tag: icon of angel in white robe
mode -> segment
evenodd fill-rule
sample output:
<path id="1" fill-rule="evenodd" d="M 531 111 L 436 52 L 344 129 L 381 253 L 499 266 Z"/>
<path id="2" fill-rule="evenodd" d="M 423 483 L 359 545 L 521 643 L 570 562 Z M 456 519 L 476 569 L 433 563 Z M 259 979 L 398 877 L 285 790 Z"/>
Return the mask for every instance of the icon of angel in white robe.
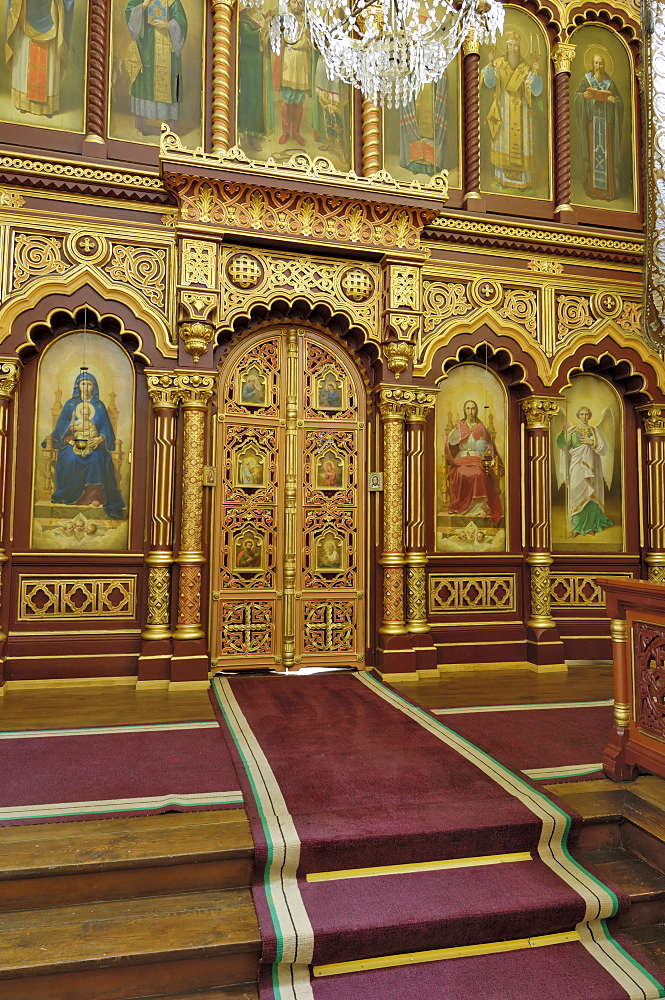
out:
<path id="1" fill-rule="evenodd" d="M 594 535 L 611 526 L 613 522 L 605 515 L 605 489 L 611 487 L 614 468 L 614 445 L 615 437 L 614 416 L 610 407 L 606 406 L 597 424 L 591 424 L 592 412 L 588 406 L 582 404 L 575 413 L 577 423 L 571 423 L 565 418 L 563 428 L 556 438 L 556 444 L 560 451 L 556 465 L 558 487 L 567 486 L 567 510 L 573 537 L 584 535 Z"/>

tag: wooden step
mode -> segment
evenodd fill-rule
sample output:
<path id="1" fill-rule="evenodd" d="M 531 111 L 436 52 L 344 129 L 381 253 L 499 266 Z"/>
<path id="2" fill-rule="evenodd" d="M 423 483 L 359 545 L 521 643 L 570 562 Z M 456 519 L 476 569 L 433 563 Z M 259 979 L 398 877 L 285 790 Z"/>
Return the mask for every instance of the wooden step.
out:
<path id="1" fill-rule="evenodd" d="M 639 947 L 658 969 L 665 973 L 665 923 L 625 928 L 624 934 Z"/>
<path id="2" fill-rule="evenodd" d="M 170 994 L 165 997 L 150 997 L 132 998 L 132 1000 L 258 1000 L 258 988 L 256 983 L 241 984 L 186 993 Z"/>
<path id="3" fill-rule="evenodd" d="M 553 793 L 572 809 L 581 815 L 583 822 L 575 845 L 581 850 L 593 850 L 609 847 L 617 847 L 621 845 L 621 827 L 626 786 L 630 784 L 625 782 L 615 783 L 605 779 L 596 779 L 588 781 L 569 783 L 547 784 L 546 790 Z"/>
<path id="4" fill-rule="evenodd" d="M 621 916 L 620 921 L 622 927 L 660 923 L 665 921 L 665 875 L 621 847 L 580 852 L 581 861 L 590 863 L 601 880 L 616 884 L 629 896 L 631 903 L 629 910 Z"/>
<path id="5" fill-rule="evenodd" d="M 163 815 L 9 827 L 0 828 L 0 911 L 45 906 L 57 906 L 123 898 L 204 890 L 214 887 L 223 889 L 249 886 L 254 849 L 246 816 L 242 809 L 186 813 L 168 813 Z"/>
<path id="6" fill-rule="evenodd" d="M 0 916 L 0 994 L 4 1000 L 117 1000 L 133 997 L 159 996 L 255 981 L 261 940 L 249 889 L 228 889 L 33 910 L 6 912 Z"/>

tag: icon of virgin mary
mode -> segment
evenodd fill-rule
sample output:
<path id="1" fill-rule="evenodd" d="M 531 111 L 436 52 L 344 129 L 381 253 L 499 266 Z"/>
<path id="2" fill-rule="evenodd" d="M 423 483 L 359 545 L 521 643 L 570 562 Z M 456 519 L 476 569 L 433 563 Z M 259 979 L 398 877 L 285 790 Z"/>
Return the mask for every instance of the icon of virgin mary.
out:
<path id="1" fill-rule="evenodd" d="M 99 397 L 99 388 L 95 376 L 83 369 L 76 377 L 71 397 L 64 404 L 51 436 L 52 446 L 56 452 L 55 467 L 55 488 L 50 502 L 64 505 L 102 507 L 107 517 L 114 520 L 122 520 L 126 517 L 125 504 L 119 489 L 111 453 L 115 448 L 115 435 L 106 407 Z M 48 446 L 45 440 L 41 447 Z"/>

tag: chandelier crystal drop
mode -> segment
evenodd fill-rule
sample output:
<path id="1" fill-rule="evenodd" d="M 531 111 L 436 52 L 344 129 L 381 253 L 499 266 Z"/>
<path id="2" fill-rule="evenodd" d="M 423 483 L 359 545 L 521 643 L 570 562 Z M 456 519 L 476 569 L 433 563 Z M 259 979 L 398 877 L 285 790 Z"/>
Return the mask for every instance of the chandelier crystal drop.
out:
<path id="1" fill-rule="evenodd" d="M 359 89 L 365 98 L 378 105 L 405 106 L 412 102 L 426 84 L 439 80 L 469 34 L 474 31 L 478 43 L 493 41 L 504 25 L 504 10 L 502 0 L 279 0 L 279 10 L 270 18 L 269 33 L 273 50 L 279 54 L 283 45 L 297 45 L 304 31 L 309 31 L 312 42 L 323 58 L 328 76 L 331 80 L 340 80 Z M 263 6 L 262 0 L 240 0 L 246 6 Z"/>

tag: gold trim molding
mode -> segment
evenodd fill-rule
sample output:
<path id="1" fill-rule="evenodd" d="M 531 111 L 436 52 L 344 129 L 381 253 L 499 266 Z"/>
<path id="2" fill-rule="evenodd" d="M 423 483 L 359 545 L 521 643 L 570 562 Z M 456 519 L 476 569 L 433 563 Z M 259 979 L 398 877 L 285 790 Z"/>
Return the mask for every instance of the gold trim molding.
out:
<path id="1" fill-rule="evenodd" d="M 272 177 L 300 181 L 304 180 L 329 185 L 357 188 L 375 194 L 389 193 L 413 197 L 428 197 L 444 203 L 448 196 L 448 171 L 444 170 L 434 175 L 424 184 L 416 180 L 406 182 L 395 179 L 387 170 L 378 170 L 366 176 L 358 176 L 355 171 L 345 172 L 338 170 L 326 156 L 311 157 L 304 151 L 294 154 L 285 164 L 277 163 L 272 157 L 265 161 L 254 161 L 237 145 L 228 150 L 222 149 L 213 153 L 207 153 L 200 147 L 194 150 L 185 147 L 178 136 L 163 125 L 160 146 L 160 162 L 163 173 L 174 165 L 189 166 L 195 165 L 204 171 L 217 170 L 240 172 L 257 177 Z"/>

